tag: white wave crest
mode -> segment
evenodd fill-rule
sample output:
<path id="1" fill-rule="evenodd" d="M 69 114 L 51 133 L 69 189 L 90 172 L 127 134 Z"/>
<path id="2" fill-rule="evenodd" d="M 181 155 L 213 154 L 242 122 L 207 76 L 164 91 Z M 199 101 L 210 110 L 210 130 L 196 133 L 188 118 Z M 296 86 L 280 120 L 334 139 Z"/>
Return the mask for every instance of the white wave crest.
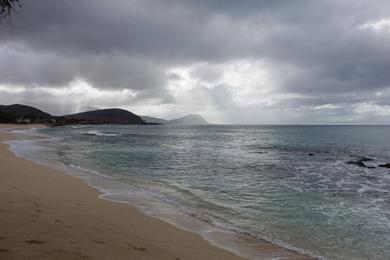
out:
<path id="1" fill-rule="evenodd" d="M 95 130 L 91 130 L 85 133 L 82 134 L 87 135 L 98 136 L 113 137 L 118 136 L 118 134 L 112 133 L 105 133 Z"/>

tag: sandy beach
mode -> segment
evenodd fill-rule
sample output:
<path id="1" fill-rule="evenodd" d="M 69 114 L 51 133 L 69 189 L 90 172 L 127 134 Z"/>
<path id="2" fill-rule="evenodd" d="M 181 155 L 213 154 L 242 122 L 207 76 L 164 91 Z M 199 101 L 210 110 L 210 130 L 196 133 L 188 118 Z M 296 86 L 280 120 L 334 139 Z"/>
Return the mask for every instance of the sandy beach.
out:
<path id="1" fill-rule="evenodd" d="M 44 127 L 40 125 L 28 126 L 0 125 L 0 259 L 163 259 L 227 259 L 244 259 L 230 252 L 214 246 L 197 234 L 179 229 L 172 225 L 158 219 L 146 216 L 128 204 L 116 203 L 99 198 L 99 192 L 76 177 L 52 169 L 18 157 L 11 152 L 5 141 L 15 138 L 8 128 L 15 128 Z M 292 251 L 286 250 L 263 240 L 257 247 L 256 260 L 262 255 L 273 255 L 273 253 L 286 259 L 310 259 Z"/>
<path id="2" fill-rule="evenodd" d="M 133 208 L 127 205 L 106 201 L 98 198 L 98 192 L 78 179 L 17 157 L 9 151 L 7 145 L 2 142 L 12 137 L 8 133 L 0 133 L 0 249 L 0 259 L 174 259 L 242 259 L 233 254 L 213 246 L 196 234 L 177 229 L 173 226 L 156 219 L 143 215 Z"/>

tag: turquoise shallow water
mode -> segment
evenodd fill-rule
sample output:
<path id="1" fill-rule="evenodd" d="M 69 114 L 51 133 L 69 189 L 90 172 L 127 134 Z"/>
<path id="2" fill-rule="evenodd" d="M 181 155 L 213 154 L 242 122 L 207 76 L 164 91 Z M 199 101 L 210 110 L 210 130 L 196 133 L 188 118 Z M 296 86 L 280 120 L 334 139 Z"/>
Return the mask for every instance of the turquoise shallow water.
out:
<path id="1" fill-rule="evenodd" d="M 384 126 L 238 126 L 213 125 L 180 127 L 170 126 L 85 126 L 42 129 L 38 132 L 53 138 L 40 143 L 40 153 L 49 152 L 54 160 L 75 168 L 86 169 L 93 173 L 100 173 L 153 193 L 154 197 L 189 215 L 220 228 L 251 235 L 258 238 L 264 238 L 275 243 L 329 259 L 390 259 L 390 169 L 375 167 L 390 160 L 390 127 Z M 355 160 L 359 155 L 374 159 L 366 164 L 377 168 L 368 169 L 345 163 L 350 160 Z M 39 152 L 34 152 L 39 158 Z"/>

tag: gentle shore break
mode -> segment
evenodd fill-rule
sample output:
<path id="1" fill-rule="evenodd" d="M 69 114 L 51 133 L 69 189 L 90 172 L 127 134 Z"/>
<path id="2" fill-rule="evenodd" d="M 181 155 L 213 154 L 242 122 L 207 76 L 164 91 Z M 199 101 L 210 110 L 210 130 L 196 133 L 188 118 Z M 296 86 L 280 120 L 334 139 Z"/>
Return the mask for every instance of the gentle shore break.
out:
<path id="1" fill-rule="evenodd" d="M 13 132 L 27 133 L 34 128 L 42 128 L 44 125 L 0 125 L 0 194 L 3 199 L 0 203 L 0 222 L 6 224 L 0 228 L 0 259 L 139 259 L 244 259 L 274 259 L 280 257 L 284 259 L 312 259 L 265 241 L 243 236 L 226 240 L 217 237 L 219 232 L 215 230 L 211 236 L 183 227 L 163 218 L 160 220 L 143 214 L 131 205 L 106 201 L 95 186 L 81 179 L 58 170 L 22 158 L 8 145 L 14 146 L 8 141 L 21 138 L 19 134 L 15 136 Z"/>
<path id="2" fill-rule="evenodd" d="M 174 259 L 242 259 L 234 254 L 211 245 L 196 234 L 178 229 L 173 226 L 159 220 L 144 215 L 128 205 L 110 202 L 99 198 L 98 192 L 78 179 L 17 157 L 11 153 L 3 142 L 13 137 L 10 133 L 0 132 L 0 139 L 0 235 L 0 259 Z M 0 126 L 4 128 L 13 126 Z"/>

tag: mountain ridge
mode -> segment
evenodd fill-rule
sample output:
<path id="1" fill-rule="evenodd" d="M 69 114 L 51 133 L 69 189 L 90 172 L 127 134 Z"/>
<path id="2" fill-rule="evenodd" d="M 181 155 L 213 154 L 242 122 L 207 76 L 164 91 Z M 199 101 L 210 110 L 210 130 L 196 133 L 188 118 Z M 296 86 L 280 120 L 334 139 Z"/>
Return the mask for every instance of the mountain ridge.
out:
<path id="1" fill-rule="evenodd" d="M 191 114 L 189 115 L 183 116 L 183 117 L 171 120 L 166 123 L 168 125 L 204 125 L 211 124 L 201 116 L 197 114 Z"/>
<path id="2" fill-rule="evenodd" d="M 164 124 L 169 121 L 164 119 L 148 116 L 142 115 L 141 117 L 146 123 L 157 124 Z"/>
<path id="3" fill-rule="evenodd" d="M 8 123 L 26 120 L 36 122 L 48 120 L 49 120 L 53 117 L 48 113 L 44 112 L 34 107 L 20 104 L 14 104 L 10 105 L 0 105 L 0 122 L 4 123 Z"/>
<path id="4" fill-rule="evenodd" d="M 139 116 L 129 111 L 123 109 L 115 108 L 111 108 L 107 109 L 101 109 L 97 110 L 89 111 L 66 115 L 64 117 L 68 120 L 72 121 L 73 120 L 77 120 L 85 123 L 96 124 L 146 124 L 146 122 Z"/>
<path id="5" fill-rule="evenodd" d="M 190 114 L 177 119 L 169 120 L 147 116 L 140 116 L 127 110 L 117 108 L 99 109 L 60 116 L 53 116 L 34 107 L 20 104 L 14 104 L 10 105 L 0 105 L 0 123 L 33 123 L 31 122 L 40 123 L 45 123 L 49 125 L 57 126 L 71 124 L 138 124 L 142 125 L 147 124 L 185 125 L 201 125 L 210 124 L 203 117 L 197 114 Z"/>

